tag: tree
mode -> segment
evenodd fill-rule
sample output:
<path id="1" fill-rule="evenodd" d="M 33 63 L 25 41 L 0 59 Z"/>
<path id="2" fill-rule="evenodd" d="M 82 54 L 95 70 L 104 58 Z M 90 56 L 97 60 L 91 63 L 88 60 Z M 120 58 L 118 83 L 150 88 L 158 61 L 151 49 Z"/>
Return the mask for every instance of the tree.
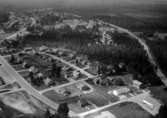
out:
<path id="1" fill-rule="evenodd" d="M 60 78 L 61 76 L 61 72 L 62 68 L 59 66 L 58 68 L 57 66 L 56 73 L 56 77 Z"/>
<path id="2" fill-rule="evenodd" d="M 64 103 L 60 104 L 57 110 L 58 114 L 60 118 L 68 118 L 69 108 L 67 103 Z"/>
<path id="3" fill-rule="evenodd" d="M 51 76 L 54 77 L 55 77 L 55 74 L 57 70 L 57 66 L 55 61 L 53 60 L 52 59 L 52 63 Z"/>
<path id="4" fill-rule="evenodd" d="M 12 54 L 10 57 L 10 63 L 14 63 L 15 59 L 15 56 Z"/>
<path id="5" fill-rule="evenodd" d="M 164 105 L 160 107 L 159 114 L 152 118 L 166 118 L 167 114 L 167 106 L 165 105 Z"/>
<path id="6" fill-rule="evenodd" d="M 52 118 L 50 111 L 47 109 L 45 113 L 44 118 Z"/>
<path id="7" fill-rule="evenodd" d="M 113 85 L 121 86 L 125 86 L 125 83 L 122 78 L 117 78 L 115 79 L 114 79 L 112 83 L 113 83 Z"/>

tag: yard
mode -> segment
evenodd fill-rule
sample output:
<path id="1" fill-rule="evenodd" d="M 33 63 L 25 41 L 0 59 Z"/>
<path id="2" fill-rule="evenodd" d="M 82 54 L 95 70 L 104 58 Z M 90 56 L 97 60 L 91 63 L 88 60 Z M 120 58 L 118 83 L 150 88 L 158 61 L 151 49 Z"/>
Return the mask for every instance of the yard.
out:
<path id="1" fill-rule="evenodd" d="M 38 106 L 38 104 L 34 104 L 34 100 L 33 102 L 31 101 L 30 100 L 31 97 L 30 96 L 27 92 L 23 91 L 19 91 L 21 92 L 18 92 L 6 94 L 2 96 L 0 96 L 0 100 L 2 101 L 4 105 L 8 106 L 9 108 L 14 110 L 22 114 L 31 115 L 37 115 L 41 114 L 41 117 L 44 112 L 43 110 L 44 108 Z"/>
<path id="2" fill-rule="evenodd" d="M 98 112 L 90 114 L 85 117 L 86 118 L 96 118 L 97 114 L 101 112 L 108 111 L 116 116 L 116 118 L 149 118 L 152 116 L 141 108 L 141 107 L 134 103 L 121 103 L 123 104 L 119 104 L 108 108 L 101 111 L 97 113 Z"/>

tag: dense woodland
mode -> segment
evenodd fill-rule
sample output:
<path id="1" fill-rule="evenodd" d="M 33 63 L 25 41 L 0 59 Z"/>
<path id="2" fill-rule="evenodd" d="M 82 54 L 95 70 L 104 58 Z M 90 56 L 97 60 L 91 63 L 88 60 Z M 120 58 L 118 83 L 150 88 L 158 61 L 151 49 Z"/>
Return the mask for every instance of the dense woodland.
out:
<path id="1" fill-rule="evenodd" d="M 112 17 L 107 15 L 98 15 L 94 17 L 97 18 L 113 24 L 129 29 L 133 31 L 139 31 L 148 32 L 153 31 L 153 32 L 157 31 L 161 31 L 163 32 L 167 31 L 167 27 L 166 18 L 164 17 L 157 19 L 141 19 L 128 16 L 123 15 L 113 16 Z"/>
<path id="2" fill-rule="evenodd" d="M 167 76 L 167 40 L 152 41 L 147 40 L 147 43 L 150 47 L 152 51 L 155 56 L 156 59 L 159 64 L 159 65 L 163 71 L 165 75 L 166 74 Z"/>

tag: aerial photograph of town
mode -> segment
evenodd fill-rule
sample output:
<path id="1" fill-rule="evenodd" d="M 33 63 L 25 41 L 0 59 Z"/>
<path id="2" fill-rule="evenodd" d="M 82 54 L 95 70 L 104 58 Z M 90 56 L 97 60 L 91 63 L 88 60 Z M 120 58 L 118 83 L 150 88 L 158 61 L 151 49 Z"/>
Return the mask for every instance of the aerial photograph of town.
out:
<path id="1" fill-rule="evenodd" d="M 167 0 L 0 0 L 0 118 L 166 118 L 167 114 Z"/>

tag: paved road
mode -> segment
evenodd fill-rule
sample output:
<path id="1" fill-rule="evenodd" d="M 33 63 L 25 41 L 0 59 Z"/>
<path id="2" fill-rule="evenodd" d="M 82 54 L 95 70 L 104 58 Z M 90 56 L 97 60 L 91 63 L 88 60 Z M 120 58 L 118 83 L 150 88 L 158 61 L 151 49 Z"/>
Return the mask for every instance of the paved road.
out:
<path id="1" fill-rule="evenodd" d="M 84 69 L 80 68 L 77 66 L 73 64 L 71 64 L 71 63 L 66 61 L 59 57 L 55 56 L 54 55 L 45 53 L 47 55 L 55 59 L 60 61 L 65 64 L 68 65 L 73 68 L 79 71 L 85 75 L 89 78 L 93 78 L 96 77 L 91 74 L 85 71 Z"/>
<path id="2" fill-rule="evenodd" d="M 161 104 L 159 103 L 160 102 L 150 96 L 150 95 L 145 93 L 138 96 L 134 97 L 133 96 L 130 100 L 129 98 L 129 101 L 132 102 L 136 103 L 140 106 L 145 110 L 150 113 L 154 116 L 159 113 L 159 108 L 160 110 Z M 142 101 L 144 100 L 152 104 L 154 106 L 152 107 Z"/>
<path id="3" fill-rule="evenodd" d="M 18 31 L 9 36 L 2 40 L 0 40 L 0 45 L 4 40 L 8 39 L 6 40 L 15 39 L 16 39 L 17 35 L 22 36 L 28 35 L 29 33 L 26 28 L 23 28 Z"/>
<path id="4" fill-rule="evenodd" d="M 56 110 L 58 108 L 58 104 L 50 100 L 46 97 L 41 94 L 40 92 L 35 89 L 21 76 L 16 72 L 17 71 L 13 69 L 1 55 L 0 58 L 0 62 L 2 65 L 0 68 L 0 74 L 5 80 L 10 82 L 17 81 L 20 86 L 25 89 L 28 93 L 44 103 L 49 106 L 53 109 Z M 81 71 L 81 72 L 86 73 L 89 77 L 93 77 L 92 75 L 87 73 L 88 72 L 83 72 L 85 70 L 80 69 L 79 67 L 75 67 L 75 65 L 70 64 L 71 66 L 76 68 Z M 87 78 L 86 78 L 78 81 L 73 82 L 63 85 L 61 86 L 67 86 L 69 84 L 69 85 L 75 83 L 89 79 Z M 74 112 L 70 111 L 70 115 L 72 116 L 76 116 L 76 114 Z M 67 62 L 62 60 L 62 62 L 68 63 Z"/>
<path id="5" fill-rule="evenodd" d="M 2 91 L 5 90 L 10 90 L 8 92 L 4 92 L 0 93 L 0 97 L 1 96 L 8 94 L 19 92 L 25 91 L 25 89 L 21 88 L 19 89 L 13 89 L 15 90 L 7 89 L 2 89 Z"/>
<path id="6" fill-rule="evenodd" d="M 69 83 L 54 87 L 49 88 L 42 91 L 40 92 L 43 93 L 50 90 L 54 90 L 58 88 L 60 88 L 66 86 L 67 86 L 81 82 L 83 82 L 89 79 L 90 78 L 91 79 L 97 77 L 93 75 L 87 72 L 86 72 L 84 68 L 83 69 L 78 67 L 78 66 L 75 65 L 70 63 L 71 62 L 66 61 L 61 58 L 51 54 L 46 53 L 42 53 L 40 54 L 45 54 L 53 58 L 54 59 L 55 59 L 62 62 L 63 63 L 79 71 L 83 74 L 87 76 L 87 78 L 84 78 L 80 80 L 74 80 L 73 82 L 69 82 Z"/>
<path id="7" fill-rule="evenodd" d="M 22 77 L 10 66 L 2 56 L 0 56 L 0 62 L 2 65 L 0 68 L 0 75 L 4 78 L 8 80 L 16 80 L 20 86 L 26 90 L 30 95 L 32 95 L 38 99 L 43 102 L 47 105 L 51 107 L 53 109 L 57 109 L 58 105 L 39 93 L 36 89 L 35 89 Z M 3 69 L 3 73 L 2 71 Z"/>
<path id="8" fill-rule="evenodd" d="M 99 22 L 103 22 L 101 23 L 106 24 L 112 27 L 117 29 L 118 30 L 126 33 L 133 38 L 137 40 L 138 40 L 138 42 L 142 45 L 148 56 L 150 63 L 152 63 L 156 68 L 157 66 L 156 73 L 157 75 L 161 80 L 164 84 L 166 87 L 167 85 L 167 79 L 165 75 L 162 71 L 157 63 L 156 64 L 155 58 L 152 52 L 147 44 L 146 44 L 145 40 L 139 37 L 138 37 L 130 31 L 121 27 L 117 26 L 113 24 L 108 23 L 101 21 Z"/>
<path id="9" fill-rule="evenodd" d="M 58 106 L 59 105 L 50 100 L 44 96 L 42 95 L 35 89 L 22 77 L 10 66 L 2 56 L 0 56 L 0 62 L 2 65 L 2 67 L 0 67 L 0 75 L 5 78 L 5 80 L 9 82 L 16 81 L 31 95 L 35 97 L 47 105 L 51 107 L 51 108 L 56 110 Z M 123 100 L 117 101 L 119 102 L 109 104 L 109 105 L 92 110 L 79 115 L 82 116 L 91 113 L 107 108 L 111 106 L 125 102 L 126 102 L 129 100 L 138 104 L 142 107 L 147 111 L 154 115 L 156 112 L 149 109 L 138 100 L 142 100 L 141 99 L 139 95 L 137 96 Z M 157 66 L 156 62 L 155 62 L 152 54 L 149 48 L 144 41 L 140 38 L 134 35 L 134 34 L 127 30 L 117 26 L 110 24 L 109 25 L 118 29 L 119 30 L 124 32 L 128 34 L 132 37 L 138 40 L 139 41 L 142 46 L 143 44 L 143 46 L 147 53 L 151 63 L 156 66 Z M 78 80 L 80 81 L 83 81 L 89 79 L 87 78 L 92 78 L 96 77 L 85 71 L 85 70 L 78 67 L 73 64 L 70 63 L 56 56 L 50 54 L 46 54 L 52 57 L 57 60 L 61 61 L 62 63 L 66 64 L 75 69 L 78 70 L 82 73 L 88 76 L 89 77 L 82 80 Z M 167 86 L 166 78 L 160 69 L 159 67 L 158 69 L 158 73 L 160 74 L 156 74 L 162 79 L 163 77 L 163 82 L 166 83 Z M 69 112 L 72 114 L 73 114 L 73 112 Z M 74 83 L 76 82 L 75 80 Z M 68 83 L 71 84 L 73 83 Z"/>
<path id="10" fill-rule="evenodd" d="M 150 96 L 149 93 L 143 93 L 141 94 L 136 96 L 130 97 L 132 98 L 127 98 L 114 103 L 110 103 L 110 104 L 103 107 L 98 108 L 93 110 L 91 110 L 87 112 L 79 114 L 80 117 L 82 117 L 86 115 L 87 114 L 92 113 L 96 111 L 110 107 L 115 105 L 118 104 L 125 102 L 133 102 L 137 104 L 150 113 L 150 114 L 155 115 L 158 113 L 160 105 L 158 101 Z M 72 67 L 77 70 L 79 70 L 90 78 L 93 77 L 91 78 L 96 77 L 94 76 L 80 68 L 76 66 L 75 65 L 68 62 L 56 56 L 49 54 L 48 55 L 50 56 L 57 60 L 58 60 Z M 155 101 L 151 104 L 155 105 L 155 109 L 150 109 L 146 104 L 142 104 L 144 103 L 141 101 L 145 99 Z M 85 79 L 87 79 L 86 77 Z"/>
<path id="11" fill-rule="evenodd" d="M 160 104 L 157 103 L 156 105 L 159 105 L 157 106 L 153 109 L 151 109 L 145 104 L 143 104 L 142 100 L 145 99 L 151 99 L 156 100 L 154 99 L 147 93 L 142 93 L 142 94 L 135 96 L 134 96 L 130 98 L 126 98 L 116 102 L 108 104 L 108 105 L 94 109 L 80 114 L 78 115 L 82 118 L 84 118 L 84 116 L 89 115 L 89 114 L 98 112 L 102 110 L 104 110 L 113 106 L 123 103 L 128 102 L 132 102 L 137 104 L 142 107 L 142 108 L 148 112 L 153 115 L 156 115 L 159 111 Z"/>
<path id="12" fill-rule="evenodd" d="M 16 80 L 22 87 L 23 88 L 31 95 L 32 95 L 44 103 L 49 106 L 53 109 L 57 109 L 58 106 L 59 105 L 54 102 L 50 100 L 44 96 L 42 95 L 35 89 L 23 78 L 7 63 L 5 59 L 1 56 L 0 59 L 0 63 L 2 63 L 2 67 L 0 67 L 5 73 L 0 73 L 2 77 L 4 77 L 9 80 L 12 78 L 12 80 Z M 112 103 L 103 107 L 97 108 L 84 113 L 78 114 L 82 117 L 84 115 L 95 112 L 99 110 L 107 108 L 112 106 L 118 104 L 129 101 L 130 99 L 133 103 L 134 102 L 138 104 L 143 108 L 150 113 L 154 115 L 155 113 L 156 115 L 156 112 L 149 109 L 142 104 L 137 100 L 141 100 L 139 95 L 137 96 L 135 96 L 131 98 L 128 98 L 123 100 L 117 101 L 119 102 Z M 49 56 L 51 56 L 55 59 L 56 59 L 76 69 L 80 71 L 86 75 L 90 78 L 94 77 L 94 76 L 80 68 L 58 57 L 51 55 Z M 74 115 L 76 114 L 71 111 L 70 113 Z M 78 80 L 81 81 L 85 81 L 83 80 Z M 89 78 L 85 78 L 85 80 L 87 79 Z M 78 81 L 74 81 L 74 83 L 76 82 Z M 73 83 L 68 83 L 71 84 Z M 66 86 L 65 84 L 64 86 Z"/>
<path id="13" fill-rule="evenodd" d="M 42 94 L 46 92 L 51 90 L 55 90 L 59 88 L 60 88 L 74 84 L 78 83 L 83 82 L 86 80 L 88 80 L 88 78 L 86 78 L 76 81 L 71 82 L 57 86 L 53 87 L 40 91 L 41 95 Z"/>

